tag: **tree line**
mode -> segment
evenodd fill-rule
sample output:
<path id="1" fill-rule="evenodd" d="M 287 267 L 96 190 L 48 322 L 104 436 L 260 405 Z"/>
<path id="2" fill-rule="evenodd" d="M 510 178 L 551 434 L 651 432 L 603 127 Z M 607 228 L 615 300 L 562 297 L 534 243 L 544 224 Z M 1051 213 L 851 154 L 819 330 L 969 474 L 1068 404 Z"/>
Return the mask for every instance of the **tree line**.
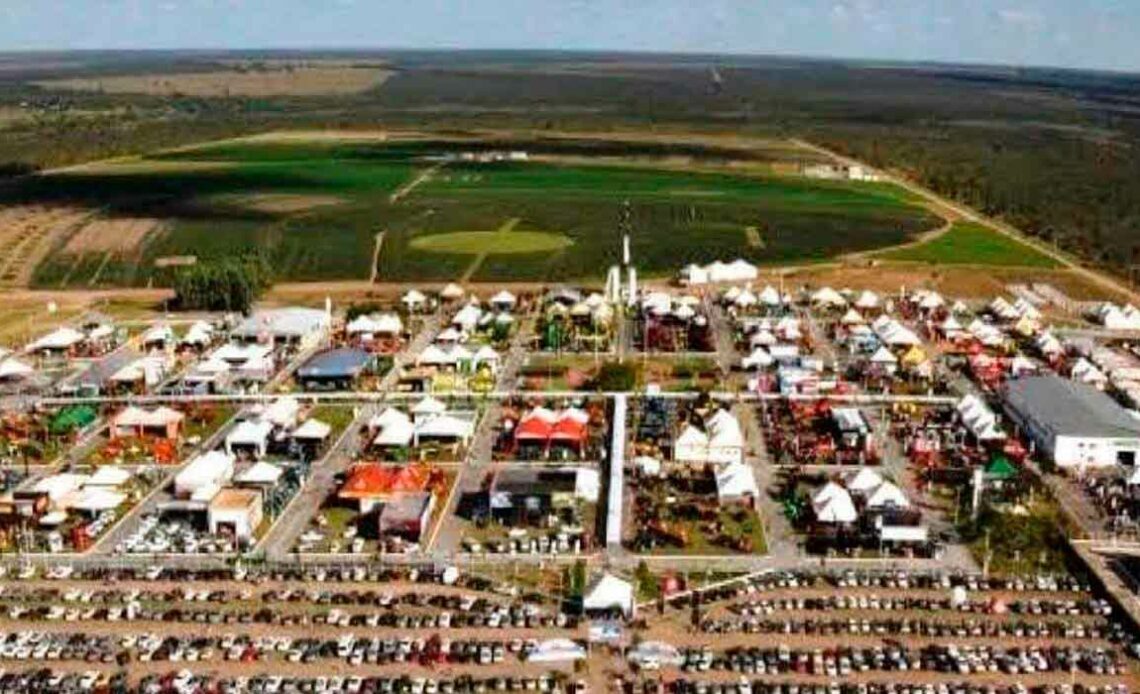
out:
<path id="1" fill-rule="evenodd" d="M 255 252 L 236 258 L 224 258 L 194 264 L 179 271 L 174 278 L 175 308 L 182 310 L 204 310 L 248 313 L 256 299 L 272 285 L 272 272 L 268 260 L 263 253 Z"/>

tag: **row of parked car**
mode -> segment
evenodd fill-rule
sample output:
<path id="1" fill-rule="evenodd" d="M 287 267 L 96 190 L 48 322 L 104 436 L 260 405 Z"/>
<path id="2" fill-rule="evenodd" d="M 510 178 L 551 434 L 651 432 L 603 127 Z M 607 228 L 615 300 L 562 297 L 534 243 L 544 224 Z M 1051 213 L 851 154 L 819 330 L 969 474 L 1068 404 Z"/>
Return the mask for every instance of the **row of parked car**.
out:
<path id="1" fill-rule="evenodd" d="M 1118 622 L 1098 623 L 1056 621 L 1006 621 L 911 619 L 824 619 L 818 620 L 796 619 L 779 620 L 774 619 L 749 618 L 745 619 L 705 619 L 699 625 L 700 632 L 719 634 L 737 633 L 754 634 L 797 634 L 818 636 L 857 635 L 884 637 L 912 636 L 950 638 L 1023 638 L 1106 639 L 1119 642 L 1125 639 L 1127 632 Z"/>
<path id="2" fill-rule="evenodd" d="M 445 664 L 488 665 L 502 663 L 507 658 L 523 659 L 537 647 L 537 640 L 448 639 L 437 634 L 428 638 L 404 636 L 398 638 L 362 637 L 349 633 L 333 638 L 266 636 L 255 638 L 237 635 L 181 637 L 144 633 L 113 636 L 24 630 L 19 632 L 0 632 L 0 660 L 69 661 L 124 664 L 134 658 L 141 662 L 206 662 L 216 659 L 249 662 L 277 659 L 295 663 L 311 663 L 324 659 L 341 659 L 352 665 L 408 663 L 427 665 Z"/>
<path id="3" fill-rule="evenodd" d="M 1041 672 L 1082 672 L 1099 675 L 1123 675 L 1128 669 L 1116 651 L 1099 647 L 1079 647 L 1065 646 L 1004 648 L 986 645 L 958 645 L 950 644 L 911 649 L 901 645 L 878 646 L 862 648 L 846 647 L 834 649 L 793 649 L 783 646 L 776 648 L 733 648 L 716 653 L 708 647 L 682 650 L 684 671 L 724 670 L 756 674 L 798 674 L 833 677 L 845 677 L 857 672 L 881 671 L 902 672 L 926 671 L 966 675 L 989 673 L 1019 674 Z"/>
<path id="4" fill-rule="evenodd" d="M 143 679 L 138 690 L 143 694 L 189 693 L 216 694 L 486 694 L 490 692 L 533 692 L 537 694 L 587 694 L 586 685 L 580 680 L 570 680 L 553 674 L 534 677 L 500 677 L 482 678 L 465 675 L 452 678 L 422 677 L 384 677 L 338 676 L 298 677 L 274 675 L 256 675 L 233 678 L 222 678 L 211 675 L 194 675 L 187 671 L 159 676 L 149 676 Z"/>
<path id="5" fill-rule="evenodd" d="M 999 600 L 955 600 L 949 596 L 945 598 L 917 597 L 887 597 L 875 595 L 852 595 L 837 594 L 824 597 L 779 598 L 775 599 L 752 598 L 748 601 L 732 605 L 730 609 L 743 616 L 766 616 L 782 611 L 822 611 L 849 610 L 896 611 L 952 611 L 978 614 L 1007 613 L 1022 615 L 1035 615 L 1080 616 L 1084 615 L 1107 616 L 1112 615 L 1112 606 L 1108 601 L 1091 597 L 1079 599 L 1030 599 L 1005 601 Z"/>
<path id="6" fill-rule="evenodd" d="M 1072 577 L 1041 574 L 1024 577 L 983 577 L 975 574 L 892 571 L 858 571 L 849 570 L 837 573 L 794 571 L 776 571 L 718 584 L 711 587 L 666 598 L 666 604 L 676 607 L 688 607 L 696 600 L 703 604 L 740 599 L 771 591 L 808 588 L 877 589 L 888 591 L 934 590 L 949 593 L 952 589 L 960 587 L 972 592 L 986 591 L 1025 592 L 1064 592 L 1088 594 L 1093 590 L 1090 584 Z"/>
<path id="7" fill-rule="evenodd" d="M 767 682 L 752 682 L 745 680 L 733 683 L 696 681 L 689 679 L 677 679 L 669 687 L 670 694 L 1128 694 L 1128 689 L 1123 685 L 1109 685 L 1061 684 L 1027 687 L 1021 684 L 1003 685 L 973 683 L 967 682 L 929 684 L 888 683 L 844 683 L 810 684 Z M 659 688 L 654 684 L 643 694 L 658 694 Z M 638 694 L 632 690 L 625 694 Z"/>

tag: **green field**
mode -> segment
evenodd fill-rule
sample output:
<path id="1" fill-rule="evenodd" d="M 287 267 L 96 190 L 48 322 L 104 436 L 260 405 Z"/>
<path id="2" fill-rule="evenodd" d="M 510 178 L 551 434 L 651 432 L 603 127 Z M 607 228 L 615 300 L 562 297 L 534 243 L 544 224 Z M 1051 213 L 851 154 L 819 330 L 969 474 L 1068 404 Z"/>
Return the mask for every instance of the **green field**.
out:
<path id="1" fill-rule="evenodd" d="M 980 224 L 969 222 L 957 222 L 946 232 L 926 242 L 909 247 L 882 253 L 879 257 L 890 260 L 927 263 L 939 265 L 982 265 L 986 266 L 1052 268 L 1058 265 L 1055 260 L 1028 245 Z"/>
<path id="2" fill-rule="evenodd" d="M 446 280 L 470 273 L 475 281 L 599 279 L 620 254 L 617 229 L 621 207 L 627 200 L 632 213 L 634 258 L 644 275 L 669 275 L 686 263 L 743 257 L 761 264 L 803 263 L 900 244 L 940 223 L 906 191 L 888 184 L 824 182 L 805 178 L 687 170 L 616 164 L 612 158 L 594 165 L 554 160 L 480 163 L 447 157 L 480 146 L 471 142 L 259 141 L 216 144 L 157 155 L 119 167 L 113 165 L 32 178 L 5 195 L 12 201 L 87 205 L 113 215 L 157 217 L 169 221 L 166 231 L 127 257 L 87 258 L 56 252 L 36 270 L 35 283 L 41 286 L 85 285 L 99 266 L 99 283 L 136 285 L 169 281 L 169 270 L 155 270 L 154 260 L 168 256 L 227 257 L 255 247 L 266 250 L 281 280 L 365 279 L 370 276 L 372 252 L 377 232 L 385 232 L 377 276 L 382 280 Z M 321 197 L 321 204 L 272 207 L 291 198 Z M 497 143 L 504 149 L 526 149 L 529 143 Z M 430 174 L 410 189 L 410 184 L 430 169 Z"/>

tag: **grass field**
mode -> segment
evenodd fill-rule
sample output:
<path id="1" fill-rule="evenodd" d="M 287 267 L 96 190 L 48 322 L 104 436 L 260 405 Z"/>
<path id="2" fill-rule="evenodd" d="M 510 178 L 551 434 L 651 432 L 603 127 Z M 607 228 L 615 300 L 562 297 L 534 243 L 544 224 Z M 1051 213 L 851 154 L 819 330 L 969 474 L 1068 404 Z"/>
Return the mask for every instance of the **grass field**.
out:
<path id="1" fill-rule="evenodd" d="M 759 175 L 645 166 L 644 152 L 662 152 L 645 143 L 630 143 L 628 150 L 643 153 L 636 166 L 623 166 L 608 155 L 605 165 L 589 165 L 581 153 L 591 149 L 580 141 L 541 141 L 543 161 L 481 163 L 453 158 L 456 153 L 483 149 L 491 142 L 505 149 L 527 149 L 528 142 L 322 139 L 232 141 L 29 179 L 6 194 L 10 201 L 97 210 L 109 218 L 156 220 L 159 231 L 139 235 L 139 248 L 125 249 L 93 235 L 75 243 L 66 234 L 36 272 L 32 283 L 42 286 L 135 285 L 166 282 L 170 276 L 154 268 L 154 260 L 169 256 L 228 257 L 254 247 L 268 250 L 280 280 L 364 279 L 370 276 L 373 240 L 379 231 L 385 234 L 377 275 L 381 281 L 442 280 L 464 276 L 477 281 L 567 280 L 602 277 L 619 253 L 617 227 L 621 207 L 628 200 L 633 218 L 632 250 L 645 276 L 670 274 L 685 263 L 744 257 L 761 264 L 803 263 L 896 245 L 938 225 L 939 220 L 902 189 L 886 184 L 824 182 L 793 176 Z M 607 143 L 597 151 L 621 151 L 621 143 Z M 75 249 L 114 249 L 104 253 L 77 253 Z M 573 162 L 556 159 L 564 151 L 573 155 Z"/>
<path id="2" fill-rule="evenodd" d="M 1025 244 L 983 225 L 969 222 L 960 222 L 954 224 L 948 231 L 926 242 L 909 247 L 882 253 L 879 257 L 890 260 L 919 262 L 941 265 L 980 265 L 1000 267 L 1028 267 L 1053 268 L 1058 266 L 1057 262 L 1048 256 Z"/>

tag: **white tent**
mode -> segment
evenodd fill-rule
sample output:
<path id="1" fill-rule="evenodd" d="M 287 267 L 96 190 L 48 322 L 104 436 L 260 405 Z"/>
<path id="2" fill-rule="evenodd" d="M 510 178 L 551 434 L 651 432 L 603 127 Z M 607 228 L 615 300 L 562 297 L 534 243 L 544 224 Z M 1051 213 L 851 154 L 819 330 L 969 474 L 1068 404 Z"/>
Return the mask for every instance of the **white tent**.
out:
<path id="1" fill-rule="evenodd" d="M 86 336 L 81 332 L 72 328 L 64 326 L 57 329 L 31 343 L 28 347 L 28 351 L 59 350 L 65 350 L 85 340 Z"/>
<path id="2" fill-rule="evenodd" d="M 608 573 L 603 573 L 590 584 L 583 593 L 583 609 L 587 611 L 607 611 L 617 609 L 627 616 L 632 615 L 635 606 L 633 587 L 631 583 Z"/>
<path id="3" fill-rule="evenodd" d="M 295 398 L 286 396 L 275 399 L 264 411 L 262 415 L 262 419 L 277 427 L 289 428 L 295 425 L 300 409 L 300 404 Z"/>
<path id="4" fill-rule="evenodd" d="M 489 302 L 493 307 L 507 309 L 514 307 L 517 302 L 516 297 L 510 292 L 506 290 L 501 290 L 490 298 Z"/>
<path id="5" fill-rule="evenodd" d="M 448 300 L 454 300 L 463 297 L 465 293 L 461 286 L 455 283 L 449 283 L 443 287 L 440 293 L 441 298 Z"/>
<path id="6" fill-rule="evenodd" d="M 696 311 L 691 306 L 682 304 L 677 307 L 673 312 L 673 315 L 678 319 L 682 321 L 688 321 L 695 317 Z"/>
<path id="7" fill-rule="evenodd" d="M 702 285 L 709 283 L 709 275 L 706 269 L 696 264 L 691 264 L 682 268 L 680 275 L 681 281 L 690 285 Z"/>
<path id="8" fill-rule="evenodd" d="M 435 397 L 428 395 L 419 401 L 413 406 L 411 411 L 414 416 L 433 415 L 441 414 L 447 411 L 447 405 Z"/>
<path id="9" fill-rule="evenodd" d="M 903 509 L 908 508 L 910 504 L 905 495 L 899 487 L 890 481 L 885 481 L 867 495 L 867 506 L 872 509 L 897 508 Z"/>
<path id="10" fill-rule="evenodd" d="M 157 343 L 170 344 L 174 341 L 174 333 L 170 326 L 166 324 L 158 324 L 151 327 L 144 332 L 140 338 L 141 344 L 145 346 Z"/>
<path id="11" fill-rule="evenodd" d="M 256 456 L 261 457 L 265 455 L 269 437 L 274 427 L 269 421 L 263 420 L 251 421 L 247 420 L 238 423 L 225 439 L 225 450 L 232 455 L 235 447 L 243 447 L 248 446 L 253 447 Z"/>
<path id="12" fill-rule="evenodd" d="M 760 302 L 765 306 L 774 307 L 781 305 L 782 299 L 778 291 L 770 285 L 768 285 L 759 293 L 758 297 Z"/>
<path id="13" fill-rule="evenodd" d="M 439 414 L 430 416 L 424 420 L 416 419 L 413 442 L 418 445 L 420 438 L 428 438 L 461 441 L 465 444 L 474 433 L 474 420 L 458 417 L 451 414 Z"/>
<path id="14" fill-rule="evenodd" d="M 851 492 L 864 494 L 878 488 L 884 481 L 882 476 L 870 467 L 863 467 L 849 479 L 846 484 L 846 488 Z"/>
<path id="15" fill-rule="evenodd" d="M 373 429 L 381 429 L 394 423 L 399 422 L 411 422 L 411 418 L 404 412 L 393 407 L 389 406 L 384 409 L 381 413 L 373 416 L 369 422 L 369 427 Z"/>
<path id="16" fill-rule="evenodd" d="M 467 304 L 456 313 L 451 322 L 452 325 L 459 329 L 469 332 L 476 328 L 483 313 L 481 309 L 476 305 L 472 304 Z"/>
<path id="17" fill-rule="evenodd" d="M 346 329 L 349 335 L 370 334 L 394 335 L 402 331 L 403 326 L 400 317 L 395 314 L 381 314 L 377 316 L 363 315 L 357 317 L 347 325 Z"/>
<path id="18" fill-rule="evenodd" d="M 631 648 L 626 658 L 632 663 L 639 666 L 650 664 L 657 666 L 681 666 L 684 662 L 684 657 L 678 649 L 670 644 L 659 641 L 642 641 Z"/>
<path id="19" fill-rule="evenodd" d="M 840 487 L 840 492 L 832 495 L 825 502 L 812 504 L 818 522 L 830 524 L 841 524 L 854 523 L 858 515 L 850 495 Z"/>
<path id="20" fill-rule="evenodd" d="M 830 287 L 823 287 L 812 294 L 811 298 L 811 302 L 817 306 L 834 307 L 847 307 L 847 301 L 841 294 Z"/>
<path id="21" fill-rule="evenodd" d="M 410 310 L 414 310 L 424 305 L 428 298 L 421 292 L 415 289 L 412 289 L 405 293 L 401 300 L 408 308 Z"/>
<path id="22" fill-rule="evenodd" d="M 85 488 L 100 487 L 117 488 L 121 486 L 131 479 L 132 473 L 128 470 L 121 467 L 109 465 L 104 465 L 99 467 L 86 483 Z"/>
<path id="23" fill-rule="evenodd" d="M 579 660 L 584 660 L 587 656 L 585 648 L 570 639 L 562 638 L 556 638 L 540 642 L 527 656 L 528 662 L 540 663 L 561 662 Z"/>
<path id="24" fill-rule="evenodd" d="M 770 354 L 761 346 L 756 346 L 750 355 L 742 358 L 741 365 L 746 370 L 758 368 L 765 368 L 773 364 L 774 360 Z"/>
<path id="25" fill-rule="evenodd" d="M 754 306 L 760 301 L 750 289 L 746 288 L 733 299 L 733 305 L 741 308 L 745 308 Z"/>
<path id="26" fill-rule="evenodd" d="M 175 476 L 174 485 L 176 496 L 185 498 L 190 496 L 202 489 L 210 487 L 215 487 L 231 479 L 234 471 L 234 459 L 231 455 L 218 451 L 211 451 L 195 458 L 189 463 Z"/>
<path id="27" fill-rule="evenodd" d="M 283 474 L 282 468 L 269 462 L 261 461 L 256 463 L 235 477 L 235 481 L 240 484 L 261 485 L 271 485 L 276 484 Z"/>
<path id="28" fill-rule="evenodd" d="M 103 487 L 87 487 L 80 492 L 77 497 L 72 499 L 68 504 L 72 509 L 93 514 L 117 508 L 128 500 L 125 494 Z"/>
<path id="29" fill-rule="evenodd" d="M 373 445 L 378 447 L 391 448 L 408 447 L 412 442 L 415 431 L 415 427 L 411 420 L 406 418 L 402 419 L 394 419 L 385 424 L 373 441 Z"/>
<path id="30" fill-rule="evenodd" d="M 13 381 L 22 380 L 29 377 L 34 373 L 34 369 L 30 366 L 14 358 L 8 358 L 0 362 L 0 381 Z"/>
<path id="31" fill-rule="evenodd" d="M 1128 485 L 1133 486 L 1140 485 L 1140 466 L 1136 466 L 1133 470 L 1128 480 Z"/>
<path id="32" fill-rule="evenodd" d="M 870 358 L 871 363 L 885 365 L 893 365 L 897 364 L 897 358 L 884 346 L 880 346 Z"/>
<path id="33" fill-rule="evenodd" d="M 708 435 L 700 429 L 690 423 L 683 430 L 674 443 L 673 451 L 675 461 L 682 462 L 703 463 L 707 461 L 709 440 Z"/>
<path id="34" fill-rule="evenodd" d="M 330 425 L 315 418 L 309 418 L 292 432 L 292 439 L 315 441 L 324 441 L 330 434 L 332 430 Z"/>
<path id="35" fill-rule="evenodd" d="M 190 326 L 180 343 L 197 347 L 201 347 L 207 345 L 212 341 L 213 335 L 213 329 L 211 325 L 204 321 L 198 321 Z"/>
<path id="36" fill-rule="evenodd" d="M 767 330 L 761 330 L 752 334 L 749 338 L 749 344 L 754 347 L 761 346 L 771 346 L 777 343 L 778 341 L 775 335 L 771 332 Z"/>
<path id="37" fill-rule="evenodd" d="M 752 467 L 743 462 L 735 461 L 718 470 L 715 475 L 718 499 L 722 503 L 738 501 L 745 499 L 757 499 L 759 495 L 759 490 Z"/>
<path id="38" fill-rule="evenodd" d="M 854 306 L 860 309 L 865 310 L 878 308 L 880 304 L 880 299 L 878 295 L 869 290 L 864 290 L 855 301 Z"/>
<path id="39" fill-rule="evenodd" d="M 847 491 L 840 485 L 832 481 L 829 481 L 813 495 L 812 499 L 813 505 L 820 505 L 830 501 L 834 498 L 842 496 L 849 496 Z"/>
<path id="40" fill-rule="evenodd" d="M 841 317 L 840 322 L 843 325 L 847 326 L 864 324 L 866 322 L 863 316 L 858 311 L 853 308 L 849 308 L 845 314 Z"/>

